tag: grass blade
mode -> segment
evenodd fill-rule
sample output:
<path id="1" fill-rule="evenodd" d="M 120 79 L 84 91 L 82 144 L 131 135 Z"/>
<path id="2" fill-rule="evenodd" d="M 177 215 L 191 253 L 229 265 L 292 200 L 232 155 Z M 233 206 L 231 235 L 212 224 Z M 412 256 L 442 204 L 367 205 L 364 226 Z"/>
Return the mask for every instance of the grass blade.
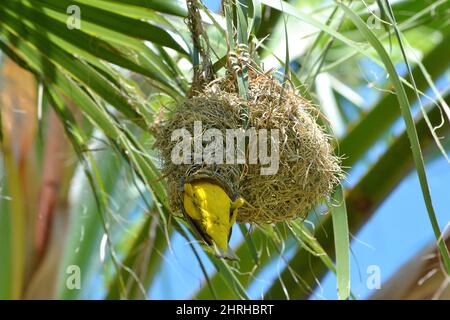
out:
<path id="1" fill-rule="evenodd" d="M 164 29 L 144 21 L 127 17 L 111 12 L 100 9 L 92 6 L 78 3 L 82 17 L 83 29 L 98 28 L 104 29 L 105 33 L 100 33 L 101 36 L 106 36 L 116 34 L 116 38 L 130 37 L 150 41 L 163 46 L 171 48 L 183 54 L 187 53 L 173 37 Z M 61 0 L 57 1 L 47 0 L 33 1 L 32 6 L 43 11 L 53 12 L 65 22 L 67 19 L 67 8 L 74 3 L 68 0 Z M 20 0 L 21 2 L 30 3 L 29 0 Z"/>
<path id="2" fill-rule="evenodd" d="M 338 286 L 338 296 L 340 300 L 345 300 L 349 297 L 350 291 L 350 266 L 349 247 L 350 249 L 348 223 L 346 206 L 343 191 L 343 187 L 339 184 L 333 196 L 333 200 L 331 208 L 332 214 L 333 228 L 336 257 L 336 270 Z"/>

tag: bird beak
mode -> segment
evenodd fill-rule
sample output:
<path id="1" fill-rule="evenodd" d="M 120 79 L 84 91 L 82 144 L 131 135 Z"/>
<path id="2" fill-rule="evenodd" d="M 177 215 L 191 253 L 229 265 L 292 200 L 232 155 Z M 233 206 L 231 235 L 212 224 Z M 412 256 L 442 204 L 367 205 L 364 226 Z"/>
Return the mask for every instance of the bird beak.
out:
<path id="1" fill-rule="evenodd" d="M 217 257 L 233 261 L 239 261 L 239 259 L 232 250 L 229 245 L 227 251 L 222 250 L 224 249 L 219 248 L 215 245 L 214 244 L 215 254 Z"/>

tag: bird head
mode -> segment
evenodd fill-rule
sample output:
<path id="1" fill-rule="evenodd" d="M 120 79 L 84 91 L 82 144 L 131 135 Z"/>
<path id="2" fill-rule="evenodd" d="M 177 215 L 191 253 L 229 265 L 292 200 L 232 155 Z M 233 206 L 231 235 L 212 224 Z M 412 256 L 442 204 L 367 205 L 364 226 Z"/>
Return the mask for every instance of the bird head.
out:
<path id="1" fill-rule="evenodd" d="M 212 218 L 208 222 L 206 229 L 207 234 L 222 252 L 226 253 L 229 251 L 228 244 L 229 240 L 231 236 L 231 230 L 236 220 L 238 209 L 243 206 L 244 202 L 243 198 L 238 198 L 233 202 L 229 201 L 228 203 L 229 205 L 218 207 L 222 212 L 217 212 L 213 215 L 209 216 Z M 221 219 L 221 217 L 225 217 L 225 219 Z"/>
<path id="2" fill-rule="evenodd" d="M 228 236 L 230 232 L 229 227 L 229 226 L 222 224 L 218 224 L 214 223 L 207 227 L 206 228 L 206 232 L 211 239 L 214 244 L 217 245 L 218 248 L 224 252 L 228 252 Z"/>

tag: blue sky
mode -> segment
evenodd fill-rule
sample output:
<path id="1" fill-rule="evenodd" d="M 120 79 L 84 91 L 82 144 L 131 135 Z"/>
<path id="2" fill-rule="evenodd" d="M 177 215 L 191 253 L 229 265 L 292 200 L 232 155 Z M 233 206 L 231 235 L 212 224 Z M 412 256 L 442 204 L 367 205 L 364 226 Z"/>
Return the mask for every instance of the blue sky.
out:
<path id="1" fill-rule="evenodd" d="M 366 288 L 367 266 L 376 265 L 380 267 L 382 283 L 387 280 L 400 266 L 411 258 L 421 249 L 433 241 L 434 237 L 423 200 L 416 172 L 409 175 L 388 197 L 368 223 L 356 235 L 357 240 L 352 242 L 351 285 L 353 291 L 358 298 L 365 298 L 373 292 Z M 441 157 L 427 165 L 427 173 L 434 205 L 442 230 L 450 220 L 449 192 L 450 188 L 450 165 Z M 323 292 L 317 291 L 327 298 L 336 298 L 336 281 L 334 276 L 329 274 L 322 283 Z"/>
<path id="2" fill-rule="evenodd" d="M 216 12 L 219 11 L 220 7 L 220 1 L 216 0 L 204 0 L 203 3 L 211 10 Z"/>

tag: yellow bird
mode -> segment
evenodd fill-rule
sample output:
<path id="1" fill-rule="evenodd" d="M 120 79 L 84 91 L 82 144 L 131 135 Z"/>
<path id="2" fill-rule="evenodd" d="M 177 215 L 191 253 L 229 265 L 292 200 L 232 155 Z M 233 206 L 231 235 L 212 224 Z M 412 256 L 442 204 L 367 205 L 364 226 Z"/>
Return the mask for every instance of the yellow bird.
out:
<path id="1" fill-rule="evenodd" d="M 184 212 L 187 219 L 205 242 L 210 245 L 215 245 L 223 253 L 228 254 L 228 243 L 231 236 L 232 227 L 236 220 L 238 210 L 244 203 L 243 198 L 238 198 L 233 202 L 222 187 L 210 180 L 206 179 L 199 179 L 184 184 L 183 193 L 183 202 Z"/>

